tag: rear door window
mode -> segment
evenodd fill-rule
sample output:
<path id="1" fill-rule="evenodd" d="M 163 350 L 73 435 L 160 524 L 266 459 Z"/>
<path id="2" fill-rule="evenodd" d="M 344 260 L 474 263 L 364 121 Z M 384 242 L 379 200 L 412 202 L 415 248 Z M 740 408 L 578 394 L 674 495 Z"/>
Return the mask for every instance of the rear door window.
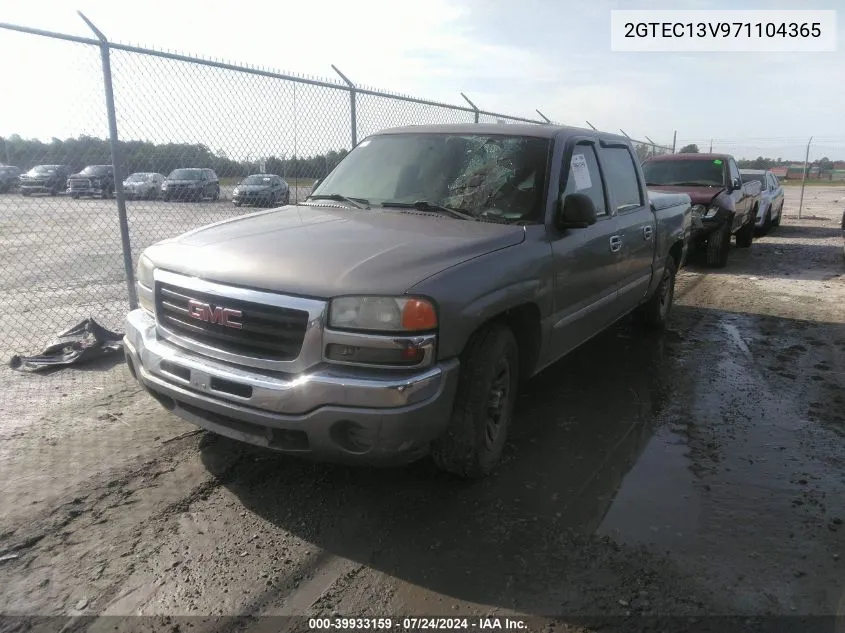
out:
<path id="1" fill-rule="evenodd" d="M 644 203 L 633 156 L 627 148 L 621 147 L 603 147 L 600 152 L 606 172 L 606 180 L 609 194 L 618 213 L 642 207 Z"/>

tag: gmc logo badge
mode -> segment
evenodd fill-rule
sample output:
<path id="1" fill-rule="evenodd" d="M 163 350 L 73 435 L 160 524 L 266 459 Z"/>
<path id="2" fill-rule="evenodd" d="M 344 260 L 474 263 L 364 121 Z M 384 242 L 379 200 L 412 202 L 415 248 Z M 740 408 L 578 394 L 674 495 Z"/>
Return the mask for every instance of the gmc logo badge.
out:
<path id="1" fill-rule="evenodd" d="M 217 324 L 236 329 L 242 329 L 242 323 L 233 319 L 240 319 L 242 316 L 242 311 L 213 305 L 193 299 L 189 299 L 189 317 L 213 324 Z"/>

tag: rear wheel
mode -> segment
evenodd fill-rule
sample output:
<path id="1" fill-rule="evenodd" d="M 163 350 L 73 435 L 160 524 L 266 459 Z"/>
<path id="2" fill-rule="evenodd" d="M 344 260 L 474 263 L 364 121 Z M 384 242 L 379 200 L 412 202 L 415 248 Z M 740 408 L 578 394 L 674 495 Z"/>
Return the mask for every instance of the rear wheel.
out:
<path id="1" fill-rule="evenodd" d="M 676 273 L 676 268 L 674 258 L 670 256 L 666 261 L 660 284 L 655 292 L 649 300 L 640 307 L 640 314 L 648 327 L 655 329 L 661 329 L 666 328 L 673 304 Z"/>
<path id="2" fill-rule="evenodd" d="M 474 334 L 461 356 L 461 365 L 454 405 L 449 426 L 443 435 L 432 444 L 432 458 L 440 469 L 467 478 L 477 478 L 486 475 L 498 464 L 506 441 L 515 403 L 518 383 L 518 346 L 511 330 L 502 324 L 494 323 L 483 328 Z"/>
<path id="3" fill-rule="evenodd" d="M 220 189 L 221 188 L 217 187 L 212 197 L 213 202 L 214 201 L 218 201 L 220 197 Z"/>
<path id="4" fill-rule="evenodd" d="M 727 222 L 718 229 L 709 235 L 707 242 L 705 256 L 707 266 L 715 268 L 723 268 L 727 264 L 730 245 L 730 226 Z"/>
<path id="5" fill-rule="evenodd" d="M 28 197 L 30 196 L 30 192 L 22 189 L 21 194 L 24 197 Z"/>

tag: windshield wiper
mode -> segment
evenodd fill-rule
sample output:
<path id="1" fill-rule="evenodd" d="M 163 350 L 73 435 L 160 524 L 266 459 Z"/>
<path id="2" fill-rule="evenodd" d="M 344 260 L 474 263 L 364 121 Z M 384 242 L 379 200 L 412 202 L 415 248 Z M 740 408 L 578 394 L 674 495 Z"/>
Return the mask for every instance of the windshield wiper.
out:
<path id="1" fill-rule="evenodd" d="M 330 200 L 344 202 L 360 209 L 370 209 L 369 202 L 368 200 L 361 198 L 353 198 L 338 194 L 325 194 L 323 195 L 310 195 L 306 197 L 306 200 Z"/>
<path id="2" fill-rule="evenodd" d="M 412 202 L 398 202 L 386 201 L 382 203 L 382 207 L 405 208 L 411 208 L 422 211 L 436 212 L 459 219 L 476 221 L 479 219 L 474 216 L 449 207 L 434 204 L 424 200 Z"/>

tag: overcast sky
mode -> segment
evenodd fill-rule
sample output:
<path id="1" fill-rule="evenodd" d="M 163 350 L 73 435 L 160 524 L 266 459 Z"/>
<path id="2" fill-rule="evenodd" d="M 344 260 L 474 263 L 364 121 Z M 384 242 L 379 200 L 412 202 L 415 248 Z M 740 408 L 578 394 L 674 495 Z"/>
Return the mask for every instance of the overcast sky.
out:
<path id="1" fill-rule="evenodd" d="M 538 108 L 556 122 L 583 126 L 586 119 L 598 127 L 670 144 L 677 129 L 679 145 L 690 142 L 743 156 L 801 157 L 807 137 L 815 136 L 812 155 L 845 158 L 845 20 L 840 10 L 837 53 L 752 54 L 748 53 L 695 54 L 610 52 L 610 9 L 738 8 L 735 1 L 680 0 L 639 2 L 528 0 L 484 0 L 401 2 L 387 0 L 225 3 L 147 0 L 131 3 L 97 0 L 40 0 L 36 3 L 5 3 L 2 19 L 6 22 L 86 36 L 91 33 L 75 13 L 78 7 L 113 40 L 328 78 L 333 78 L 332 63 L 359 84 L 461 105 L 463 91 L 482 109 L 535 118 Z M 343 94 L 304 89 L 295 94 L 289 86 L 125 56 L 114 59 L 122 138 L 202 137 L 202 142 L 238 154 L 270 152 L 261 135 L 274 139 L 270 146 L 301 153 L 322 144 L 344 146 L 349 131 L 342 115 L 349 101 Z M 4 61 L 5 96 L 0 101 L 0 134 L 19 133 L 27 137 L 71 136 L 79 132 L 104 134 L 97 51 L 0 30 L 0 55 Z M 443 114 L 373 100 L 362 107 L 361 136 L 380 127 Z M 797 9 L 796 2 L 744 0 L 741 9 Z M 804 8 L 838 9 L 842 0 L 810 1 Z M 289 123 L 296 111 L 297 130 Z M 232 127 L 247 131 L 233 136 Z"/>

